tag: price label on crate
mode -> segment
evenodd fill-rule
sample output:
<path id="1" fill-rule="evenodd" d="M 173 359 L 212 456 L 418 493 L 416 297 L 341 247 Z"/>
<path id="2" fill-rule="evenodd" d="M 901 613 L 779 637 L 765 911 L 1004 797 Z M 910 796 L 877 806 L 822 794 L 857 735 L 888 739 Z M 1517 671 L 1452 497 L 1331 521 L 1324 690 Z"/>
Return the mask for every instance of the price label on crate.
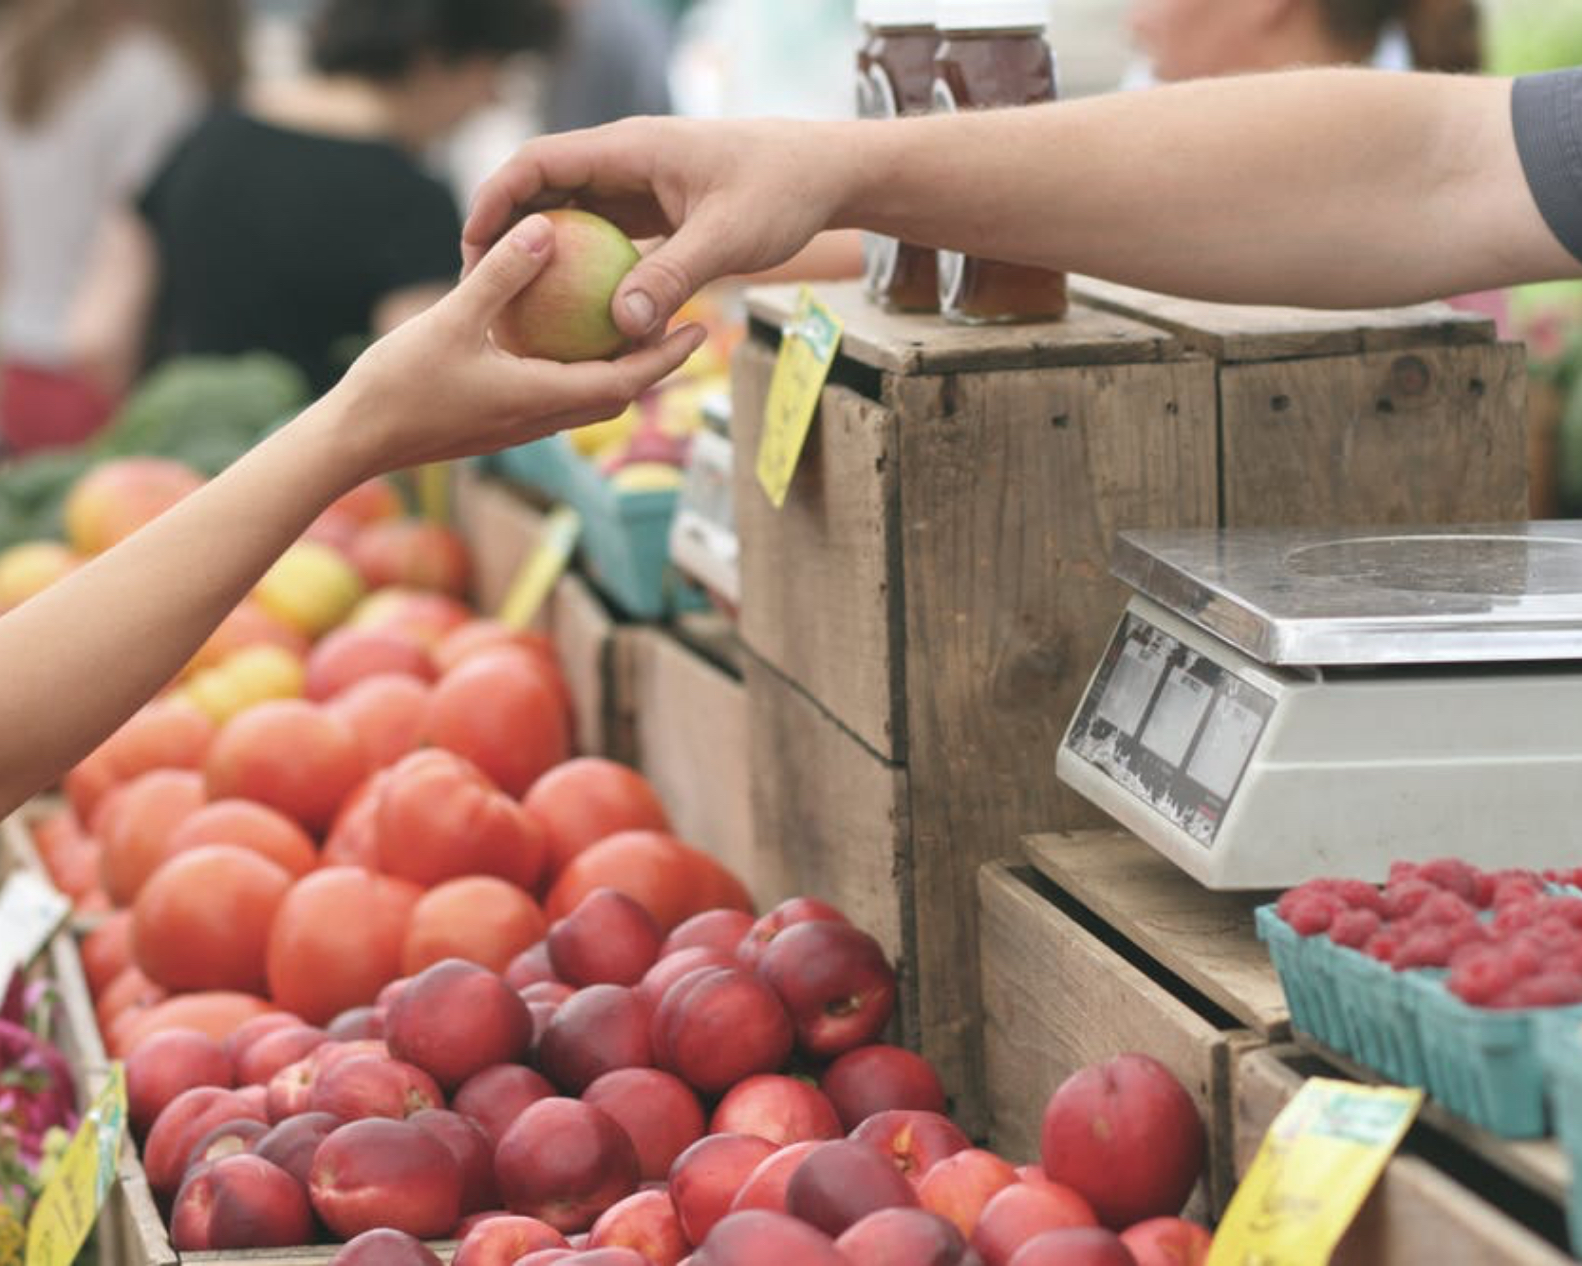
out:
<path id="1" fill-rule="evenodd" d="M 810 288 L 803 287 L 793 319 L 785 328 L 766 403 L 764 425 L 756 465 L 757 478 L 775 508 L 782 508 L 843 332 L 843 321 L 815 298 Z"/>
<path id="2" fill-rule="evenodd" d="M 1308 1081 L 1274 1121 L 1215 1235 L 1207 1266 L 1325 1266 L 1413 1122 L 1422 1101 L 1422 1090 L 1312 1078 Z"/>
<path id="3" fill-rule="evenodd" d="M 740 601 L 739 543 L 734 518 L 733 491 L 733 446 L 727 438 L 704 429 L 692 436 L 685 479 L 672 523 L 669 544 L 671 558 L 678 568 L 734 604 Z"/>
<path id="4" fill-rule="evenodd" d="M 581 533 L 582 519 L 576 510 L 568 506 L 559 506 L 546 518 L 542 537 L 538 545 L 518 570 L 499 612 L 500 622 L 513 629 L 525 629 L 531 624 L 569 563 Z"/>
<path id="5" fill-rule="evenodd" d="M 41 1193 L 29 1218 L 26 1266 L 70 1266 L 90 1232 L 114 1180 L 127 1119 L 127 1102 L 123 1067 L 118 1063 L 111 1065 L 109 1079 L 92 1104 Z"/>
<path id="6" fill-rule="evenodd" d="M 29 871 L 17 871 L 10 876 L 0 890 L 0 999 L 5 997 L 12 975 L 25 967 L 34 959 L 64 922 L 71 910 L 70 901 L 41 878 Z"/>

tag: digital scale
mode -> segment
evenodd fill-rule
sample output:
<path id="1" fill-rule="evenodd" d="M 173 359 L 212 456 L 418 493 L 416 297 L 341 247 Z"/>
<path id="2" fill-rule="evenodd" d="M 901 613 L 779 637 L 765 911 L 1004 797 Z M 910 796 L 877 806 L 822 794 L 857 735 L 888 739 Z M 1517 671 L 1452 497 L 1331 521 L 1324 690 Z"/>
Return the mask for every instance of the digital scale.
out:
<path id="1" fill-rule="evenodd" d="M 1121 534 L 1111 570 L 1135 591 L 1058 751 L 1057 775 L 1211 889 L 1277 888 L 1326 874 L 1383 881 L 1392 861 L 1458 856 L 1488 868 L 1582 866 L 1582 523 L 1538 523 L 1343 532 L 1312 529 L 1144 531 Z"/>

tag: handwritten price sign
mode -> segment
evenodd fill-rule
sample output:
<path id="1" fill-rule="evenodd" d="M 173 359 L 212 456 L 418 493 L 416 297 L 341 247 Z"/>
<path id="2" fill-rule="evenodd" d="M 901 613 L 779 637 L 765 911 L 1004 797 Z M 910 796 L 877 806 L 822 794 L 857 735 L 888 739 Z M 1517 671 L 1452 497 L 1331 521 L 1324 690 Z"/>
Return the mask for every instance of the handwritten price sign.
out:
<path id="1" fill-rule="evenodd" d="M 792 322 L 785 328 L 766 403 L 764 427 L 755 470 L 760 484 L 775 507 L 782 508 L 843 332 L 843 322 L 803 287 Z"/>

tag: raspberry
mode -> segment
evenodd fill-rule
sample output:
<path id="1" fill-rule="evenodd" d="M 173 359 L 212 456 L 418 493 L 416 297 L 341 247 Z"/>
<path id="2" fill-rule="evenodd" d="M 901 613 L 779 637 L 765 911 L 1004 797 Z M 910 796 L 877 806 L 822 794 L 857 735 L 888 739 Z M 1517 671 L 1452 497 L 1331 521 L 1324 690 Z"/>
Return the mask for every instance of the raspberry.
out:
<path id="1" fill-rule="evenodd" d="M 1582 897 L 1553 897 L 1545 903 L 1546 915 L 1561 919 L 1575 928 L 1582 929 Z"/>
<path id="2" fill-rule="evenodd" d="M 1445 889 L 1429 897 L 1411 916 L 1416 924 L 1449 926 L 1476 919 L 1476 911 L 1470 902 L 1457 893 Z"/>
<path id="3" fill-rule="evenodd" d="M 1385 912 L 1390 919 L 1401 919 L 1411 916 L 1421 905 L 1440 891 L 1436 886 L 1418 878 L 1410 878 L 1398 883 L 1392 882 L 1386 889 L 1384 894 Z"/>
<path id="4" fill-rule="evenodd" d="M 1491 942 L 1491 935 L 1485 925 L 1475 919 L 1472 919 L 1446 927 L 1453 953 L 1465 947 L 1484 945 Z"/>
<path id="5" fill-rule="evenodd" d="M 1360 910 L 1368 910 L 1382 915 L 1385 911 L 1385 902 L 1383 893 L 1374 885 L 1360 880 L 1346 880 L 1340 882 L 1335 890 L 1337 896 L 1350 908 Z"/>
<path id="6" fill-rule="evenodd" d="M 1489 1005 L 1501 1009 L 1520 1009 L 1534 1007 L 1570 1006 L 1582 1002 L 1582 975 L 1570 972 L 1549 971 L 1543 974 L 1516 981 L 1499 994 Z"/>
<path id="7" fill-rule="evenodd" d="M 1529 932 L 1523 932 L 1502 943 L 1498 948 L 1516 975 L 1525 976 L 1536 974 L 1543 968 L 1547 957 L 1547 952 L 1540 942 Z"/>
<path id="8" fill-rule="evenodd" d="M 1515 871 L 1508 871 L 1497 874 L 1493 903 L 1496 908 L 1503 908 L 1506 904 L 1540 898 L 1543 894 L 1543 886 L 1537 877 L 1527 872 Z"/>
<path id="9" fill-rule="evenodd" d="M 1462 897 L 1470 904 L 1476 902 L 1478 885 L 1476 869 L 1463 860 L 1452 858 L 1442 858 L 1425 863 L 1418 872 L 1418 877 Z"/>
<path id="10" fill-rule="evenodd" d="M 1414 929 L 1401 945 L 1394 957 L 1393 966 L 1398 971 L 1414 967 L 1442 967 L 1448 965 L 1453 949 L 1449 928 L 1441 926 L 1423 926 Z"/>
<path id="11" fill-rule="evenodd" d="M 1497 911 L 1492 925 L 1496 935 L 1502 937 L 1530 927 L 1540 919 L 1543 907 L 1541 898 L 1535 896 L 1509 901 L 1497 906 Z"/>
<path id="12" fill-rule="evenodd" d="M 1316 900 L 1335 906 L 1334 892 L 1337 881 L 1329 879 L 1318 879 L 1308 881 L 1284 893 L 1277 903 L 1277 913 L 1283 920 L 1290 922 L 1290 910 L 1298 905 L 1308 904 Z"/>
<path id="13" fill-rule="evenodd" d="M 1507 960 L 1490 946 L 1470 947 L 1471 953 L 1458 953 L 1453 961 L 1448 986 L 1455 995 L 1472 1005 L 1487 1006 L 1518 979 Z"/>
<path id="14" fill-rule="evenodd" d="M 1400 935 L 1387 927 L 1374 934 L 1362 948 L 1364 953 L 1381 962 L 1392 963 L 1400 945 Z"/>
<path id="15" fill-rule="evenodd" d="M 1400 860 L 1391 863 L 1387 879 L 1387 885 L 1393 887 L 1416 878 L 1420 868 L 1418 863 Z"/>
<path id="16" fill-rule="evenodd" d="M 1547 914 L 1530 929 L 1530 933 L 1544 948 L 1547 953 L 1552 954 L 1568 950 L 1582 941 L 1582 932 L 1564 919 L 1551 914 Z"/>
<path id="17" fill-rule="evenodd" d="M 1335 916 L 1329 927 L 1329 936 L 1334 943 L 1356 949 L 1362 948 L 1378 931 L 1382 925 L 1381 917 L 1373 910 L 1353 907 Z"/>
<path id="18" fill-rule="evenodd" d="M 1332 899 L 1318 894 L 1309 894 L 1302 900 L 1291 904 L 1286 920 L 1297 933 L 1303 936 L 1312 936 L 1322 933 L 1328 929 L 1336 912 Z"/>

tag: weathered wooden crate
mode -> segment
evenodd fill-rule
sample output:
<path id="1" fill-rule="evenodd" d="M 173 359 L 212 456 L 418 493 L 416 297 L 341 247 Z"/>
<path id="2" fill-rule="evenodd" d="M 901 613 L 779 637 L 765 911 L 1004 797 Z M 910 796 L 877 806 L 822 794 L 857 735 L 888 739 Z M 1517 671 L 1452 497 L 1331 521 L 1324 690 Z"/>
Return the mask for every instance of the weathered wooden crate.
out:
<path id="1" fill-rule="evenodd" d="M 735 502 L 742 549 L 742 638 L 748 649 L 756 832 L 762 850 L 779 850 L 780 891 L 810 891 L 876 916 L 904 963 L 903 1025 L 940 1066 L 970 1125 L 983 1124 L 973 885 L 981 862 L 1014 854 L 1023 834 L 1103 825 L 1104 815 L 1055 780 L 1053 753 L 1125 600 L 1107 568 L 1117 530 L 1324 521 L 1343 523 L 1517 518 L 1525 498 L 1520 350 L 1496 346 L 1489 325 L 1439 308 L 1393 313 L 1284 315 L 1280 329 L 1257 333 L 1271 315 L 1247 315 L 1247 329 L 1201 338 L 1170 313 L 1101 311 L 1078 302 L 1065 323 L 969 330 L 874 310 L 853 286 L 831 285 L 818 293 L 847 322 L 843 342 L 785 506 L 776 512 L 757 485 L 753 468 L 778 341 L 797 299 L 790 287 L 750 295 L 751 334 L 734 361 Z"/>
<path id="2" fill-rule="evenodd" d="M 1193 1203 L 1198 1216 L 1218 1215 L 1235 1187 L 1231 1143 L 1231 1074 L 1236 1052 L 1289 1036 L 1283 992 L 1253 931 L 1250 899 L 1244 894 L 1210 893 L 1128 834 L 1096 831 L 1027 839 L 1025 866 L 989 863 L 979 875 L 981 969 L 985 1016 L 983 1035 L 991 1141 L 997 1149 L 1017 1159 L 1036 1158 L 1041 1112 L 1055 1086 L 1075 1070 L 1125 1052 L 1147 1053 L 1168 1066 L 1194 1096 L 1208 1131 L 1209 1163 L 1206 1181 Z"/>
<path id="3" fill-rule="evenodd" d="M 1425 1261 L 1444 1266 L 1547 1266 L 1574 1260 L 1558 1246 L 1564 1242 L 1563 1205 L 1570 1172 L 1554 1141 L 1515 1143 L 1487 1136 L 1476 1140 L 1444 1134 L 1430 1112 L 1408 1136 L 1332 1259 L 1336 1266 L 1414 1266 Z M 1310 1075 L 1343 1075 L 1332 1066 L 1290 1045 L 1239 1051 L 1234 1066 L 1234 1155 L 1237 1176 L 1244 1174 L 1274 1118 Z"/>

